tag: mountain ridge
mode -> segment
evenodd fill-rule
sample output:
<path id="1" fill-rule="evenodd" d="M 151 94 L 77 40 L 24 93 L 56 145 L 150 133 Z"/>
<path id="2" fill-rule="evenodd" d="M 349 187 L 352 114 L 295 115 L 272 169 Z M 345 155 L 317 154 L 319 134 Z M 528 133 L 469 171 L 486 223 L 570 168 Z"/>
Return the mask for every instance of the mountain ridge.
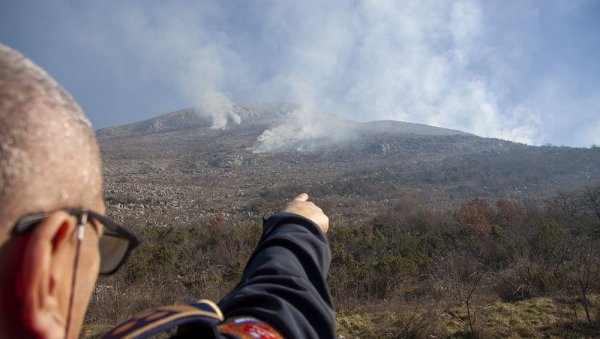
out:
<path id="1" fill-rule="evenodd" d="M 117 126 L 103 128 L 96 131 L 97 137 L 102 138 L 136 136 L 155 133 L 170 132 L 184 129 L 209 128 L 213 125 L 211 115 L 197 106 L 178 110 L 140 121 Z M 473 135 L 465 132 L 439 127 L 435 127 L 424 124 L 406 122 L 391 120 L 384 120 L 364 122 L 358 122 L 341 118 L 335 114 L 320 113 L 319 118 L 326 122 L 342 124 L 353 132 L 365 131 L 425 135 Z M 235 114 L 241 118 L 241 124 L 254 123 L 261 123 L 267 126 L 272 126 L 296 119 L 293 113 L 301 111 L 301 106 L 285 102 L 266 102 L 253 104 L 233 104 L 230 114 Z M 236 123 L 228 119 L 228 126 Z"/>

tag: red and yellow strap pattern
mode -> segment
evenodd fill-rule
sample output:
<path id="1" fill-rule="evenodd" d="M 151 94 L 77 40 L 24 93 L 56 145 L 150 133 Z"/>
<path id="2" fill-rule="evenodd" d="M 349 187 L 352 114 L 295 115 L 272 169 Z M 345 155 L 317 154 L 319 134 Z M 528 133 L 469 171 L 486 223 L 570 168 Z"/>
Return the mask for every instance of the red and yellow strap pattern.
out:
<path id="1" fill-rule="evenodd" d="M 273 327 L 266 323 L 257 319 L 248 317 L 242 318 L 235 318 L 223 323 L 218 326 L 218 332 L 236 337 L 240 339 L 283 339 L 284 337 L 276 330 Z"/>

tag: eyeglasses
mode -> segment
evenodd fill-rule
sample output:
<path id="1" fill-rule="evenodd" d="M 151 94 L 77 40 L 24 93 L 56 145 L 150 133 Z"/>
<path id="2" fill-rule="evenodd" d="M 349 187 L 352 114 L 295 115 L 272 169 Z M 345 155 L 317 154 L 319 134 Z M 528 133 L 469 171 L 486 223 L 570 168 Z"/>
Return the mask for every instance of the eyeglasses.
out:
<path id="1" fill-rule="evenodd" d="M 104 233 L 100 238 L 99 242 L 100 262 L 100 274 L 105 275 L 110 275 L 114 273 L 121 267 L 128 257 L 132 250 L 138 246 L 140 242 L 134 235 L 118 224 L 112 221 L 106 217 L 90 210 L 75 208 L 66 208 L 62 210 L 82 220 L 89 218 L 94 219 L 104 225 Z M 41 212 L 24 216 L 17 221 L 13 229 L 13 234 L 23 234 L 29 232 L 43 221 L 51 213 L 47 212 Z"/>

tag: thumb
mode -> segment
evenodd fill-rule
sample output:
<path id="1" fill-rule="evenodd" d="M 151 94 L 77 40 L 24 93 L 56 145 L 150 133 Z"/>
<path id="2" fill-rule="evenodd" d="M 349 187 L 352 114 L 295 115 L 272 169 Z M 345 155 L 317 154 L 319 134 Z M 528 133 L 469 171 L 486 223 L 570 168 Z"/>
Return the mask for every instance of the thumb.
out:
<path id="1" fill-rule="evenodd" d="M 309 197 L 307 193 L 302 193 L 300 194 L 293 199 L 293 201 L 307 201 Z"/>

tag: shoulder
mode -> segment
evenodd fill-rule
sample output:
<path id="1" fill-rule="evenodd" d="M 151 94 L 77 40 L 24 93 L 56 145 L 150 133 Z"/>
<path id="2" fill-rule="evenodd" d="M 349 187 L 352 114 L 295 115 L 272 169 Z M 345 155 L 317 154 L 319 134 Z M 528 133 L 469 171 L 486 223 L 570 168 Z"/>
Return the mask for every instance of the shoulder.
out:
<path id="1" fill-rule="evenodd" d="M 191 304 L 163 306 L 144 311 L 125 321 L 119 324 L 103 336 L 104 339 L 128 338 L 142 338 L 149 337 L 155 334 L 168 331 L 177 327 L 182 326 L 196 329 L 200 331 L 211 333 L 216 326 L 224 320 L 223 314 L 217 305 L 211 301 L 207 300 L 202 300 Z"/>
<path id="2" fill-rule="evenodd" d="M 161 333 L 177 330 L 173 338 L 236 338 L 241 339 L 252 338 L 278 339 L 283 337 L 280 333 L 267 323 L 252 317 L 241 317 L 225 320 L 221 311 L 214 302 L 207 300 L 202 300 L 191 304 L 163 306 L 144 311 L 119 324 L 101 338 L 106 339 L 129 338 L 146 338 Z"/>

